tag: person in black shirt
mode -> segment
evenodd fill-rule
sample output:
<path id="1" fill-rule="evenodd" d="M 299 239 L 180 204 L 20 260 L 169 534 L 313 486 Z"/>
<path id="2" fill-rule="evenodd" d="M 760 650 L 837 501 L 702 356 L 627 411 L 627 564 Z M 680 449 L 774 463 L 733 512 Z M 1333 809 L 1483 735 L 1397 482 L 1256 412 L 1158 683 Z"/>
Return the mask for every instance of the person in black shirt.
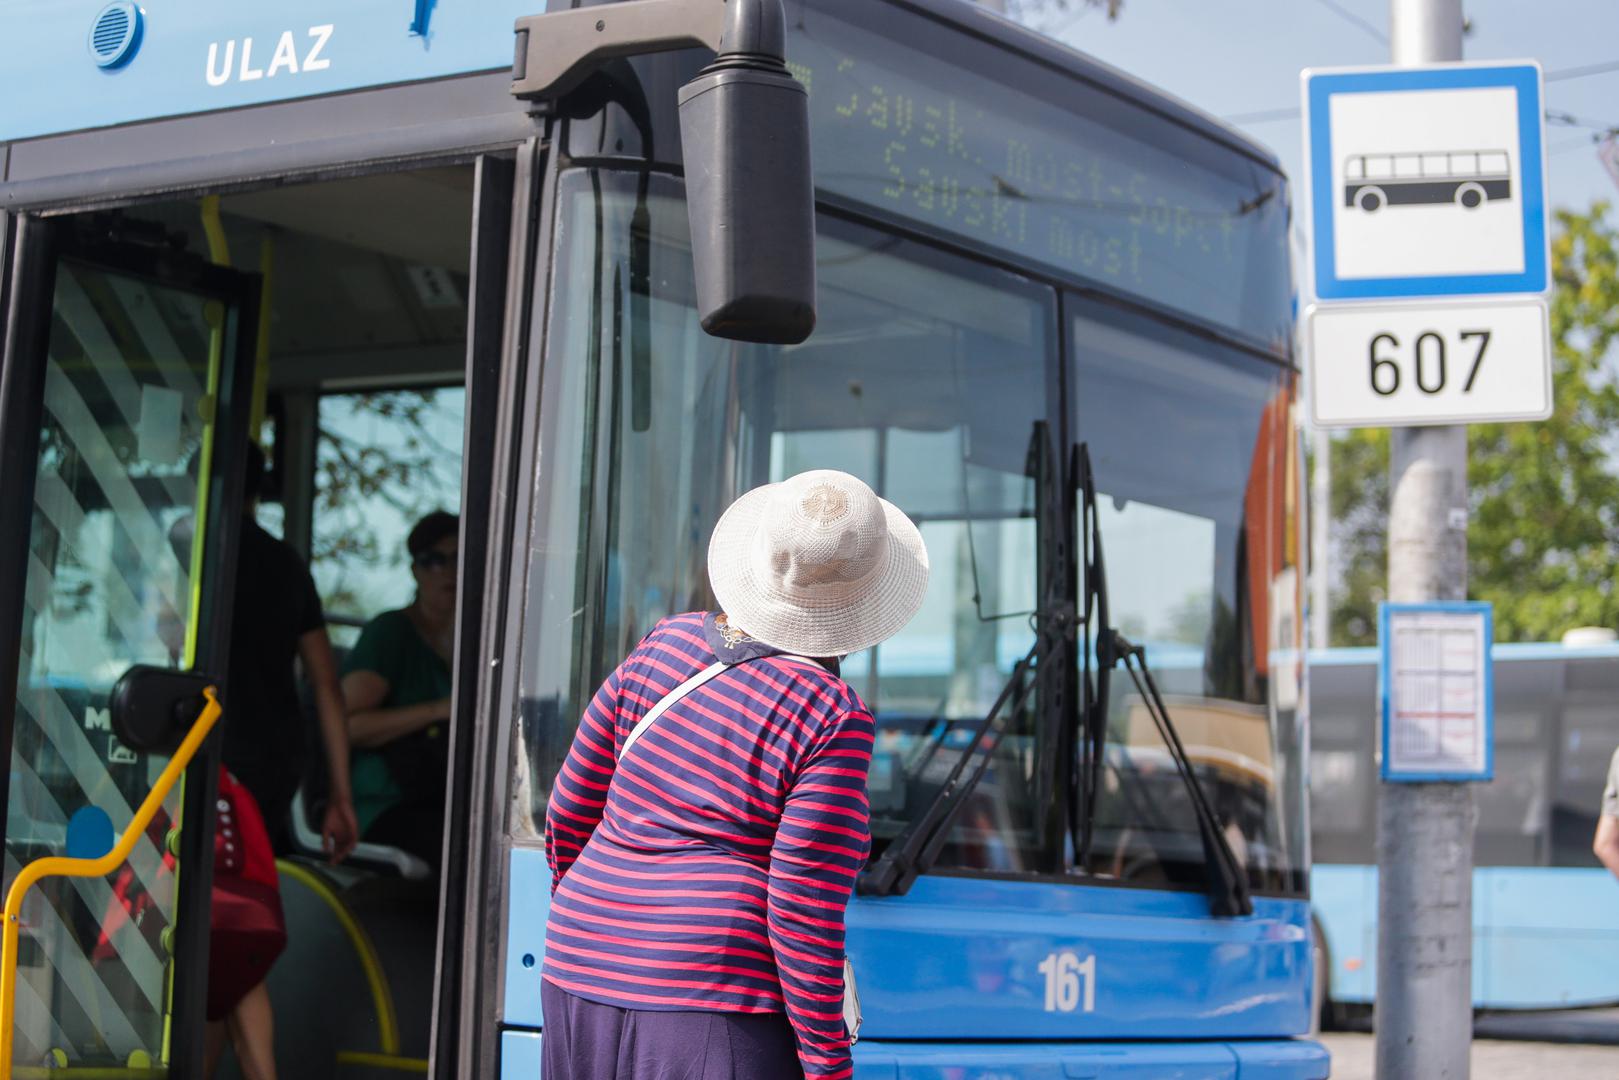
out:
<path id="1" fill-rule="evenodd" d="M 325 850 L 334 863 L 347 856 L 359 837 L 351 792 L 346 711 L 319 595 L 309 571 L 295 550 L 260 527 L 254 517 L 265 474 L 265 458 L 257 446 L 249 447 L 245 516 L 242 524 L 226 686 L 224 722 L 224 764 L 253 795 L 263 815 L 276 855 L 291 852 L 290 808 L 303 773 L 306 733 L 293 665 L 298 658 L 313 691 L 329 781 L 329 792 L 322 830 Z"/>
<path id="2" fill-rule="evenodd" d="M 302 661 L 304 674 L 313 689 L 330 784 L 322 831 L 325 851 L 333 864 L 348 856 L 358 840 L 358 827 L 351 795 L 346 712 L 321 602 L 310 572 L 294 549 L 262 529 L 254 518 L 266 473 L 265 457 L 257 444 L 249 443 L 229 655 L 223 701 L 223 765 L 259 807 L 273 853 L 283 856 L 291 851 L 291 805 L 302 777 L 306 742 L 305 722 L 294 673 L 294 659 Z M 210 1010 L 219 1010 L 223 1019 L 209 1021 L 207 1037 L 208 1075 L 213 1075 L 227 1038 L 233 1044 L 243 1076 L 273 1080 L 275 1073 L 272 1007 L 266 982 L 260 980 L 229 1005 L 210 999 Z M 245 821 L 225 821 L 222 785 L 221 826 L 216 835 L 216 859 L 223 857 L 228 871 L 246 851 Z M 221 934 L 220 881 L 216 878 L 213 933 Z M 259 921 L 282 922 L 278 902 L 271 898 L 274 915 L 264 914 Z"/>

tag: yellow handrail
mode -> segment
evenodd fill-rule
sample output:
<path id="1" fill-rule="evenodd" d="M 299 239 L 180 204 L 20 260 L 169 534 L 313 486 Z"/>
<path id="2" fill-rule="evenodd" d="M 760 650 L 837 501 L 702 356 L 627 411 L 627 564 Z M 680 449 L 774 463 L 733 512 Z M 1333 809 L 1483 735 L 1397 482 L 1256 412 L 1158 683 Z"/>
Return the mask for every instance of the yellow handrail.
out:
<path id="1" fill-rule="evenodd" d="M 218 720 L 221 710 L 215 686 L 203 690 L 207 705 L 165 767 L 113 849 L 97 859 L 46 857 L 34 861 L 22 868 L 6 896 L 0 928 L 0 1080 L 11 1080 L 12 1072 L 15 999 L 21 907 L 28 889 L 46 877 L 107 877 L 126 861 L 161 805 Z"/>
<path id="2" fill-rule="evenodd" d="M 369 936 L 338 895 L 318 876 L 306 868 L 285 860 L 277 860 L 276 865 L 280 873 L 300 883 L 325 904 L 351 943 L 369 986 L 378 1020 L 379 1038 L 382 1055 L 396 1057 L 400 1050 L 397 1017 L 389 983 L 379 957 Z"/>

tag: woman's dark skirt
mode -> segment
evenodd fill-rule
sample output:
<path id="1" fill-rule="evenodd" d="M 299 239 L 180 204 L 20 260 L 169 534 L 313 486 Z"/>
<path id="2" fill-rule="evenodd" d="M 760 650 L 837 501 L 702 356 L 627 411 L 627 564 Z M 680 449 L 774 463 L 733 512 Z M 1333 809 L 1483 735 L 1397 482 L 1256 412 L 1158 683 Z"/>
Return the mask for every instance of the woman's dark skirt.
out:
<path id="1" fill-rule="evenodd" d="M 802 1076 L 793 1032 L 783 1013 L 757 1015 L 708 1011 L 628 1010 L 584 1000 L 545 981 L 541 983 L 544 1018 L 542 1053 L 543 1080 L 793 1080 Z"/>

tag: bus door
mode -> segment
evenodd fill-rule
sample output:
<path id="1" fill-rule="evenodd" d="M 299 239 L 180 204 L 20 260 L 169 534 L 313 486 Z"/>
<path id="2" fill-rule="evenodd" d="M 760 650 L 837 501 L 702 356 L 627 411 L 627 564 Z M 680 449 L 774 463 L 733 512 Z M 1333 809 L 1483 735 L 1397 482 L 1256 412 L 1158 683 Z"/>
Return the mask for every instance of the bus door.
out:
<path id="1" fill-rule="evenodd" d="M 0 747 L 10 761 L 4 781 L 4 879 L 8 889 L 23 864 L 48 855 L 101 856 L 127 825 L 168 758 L 120 745 L 109 723 L 108 691 L 132 664 L 224 673 L 250 398 L 255 279 L 180 252 L 162 234 L 135 235 L 115 214 L 20 220 L 12 253 L 5 353 L 0 375 Z M 120 1076 L 199 1075 L 218 744 L 217 732 L 123 865 L 107 879 L 45 879 L 22 904 L 13 1057 L 18 1072 L 79 1067 Z"/>

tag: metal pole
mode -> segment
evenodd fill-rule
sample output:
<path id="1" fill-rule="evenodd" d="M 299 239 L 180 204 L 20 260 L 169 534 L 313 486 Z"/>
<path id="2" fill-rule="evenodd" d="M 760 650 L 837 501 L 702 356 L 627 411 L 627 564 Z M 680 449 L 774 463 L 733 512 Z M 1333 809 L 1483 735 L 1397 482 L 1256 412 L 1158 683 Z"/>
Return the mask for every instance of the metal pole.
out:
<path id="1" fill-rule="evenodd" d="M 1379 882 L 1376 1023 L 1376 1074 L 1379 1080 L 1467 1080 L 1472 1032 L 1471 931 L 1474 795 L 1468 784 L 1381 783 L 1378 817 Z M 1466 599 L 1467 437 L 1466 427 L 1396 428 L 1392 433 L 1388 539 L 1390 600 L 1406 602 Z M 1391 51 L 1395 64 L 1414 65 L 1462 59 L 1462 0 L 1391 0 Z"/>
<path id="2" fill-rule="evenodd" d="M 1312 435 L 1313 448 L 1310 535 L 1311 561 L 1311 598 L 1308 643 L 1309 648 L 1327 648 L 1330 643 L 1330 599 L 1331 577 L 1330 554 L 1331 498 L 1330 459 L 1331 441 L 1329 431 L 1317 428 Z"/>
<path id="3" fill-rule="evenodd" d="M 980 5 L 1003 14 L 1007 12 L 1007 0 L 976 0 Z"/>

